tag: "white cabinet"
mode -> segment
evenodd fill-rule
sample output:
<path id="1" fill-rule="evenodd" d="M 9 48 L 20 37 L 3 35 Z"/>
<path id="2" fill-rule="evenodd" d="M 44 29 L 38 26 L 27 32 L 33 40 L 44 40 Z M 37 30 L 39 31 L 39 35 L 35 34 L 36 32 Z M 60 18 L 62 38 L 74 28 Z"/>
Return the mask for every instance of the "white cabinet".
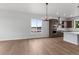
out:
<path id="1" fill-rule="evenodd" d="M 64 41 L 65 41 L 78 45 L 79 43 L 79 32 L 64 32 Z"/>

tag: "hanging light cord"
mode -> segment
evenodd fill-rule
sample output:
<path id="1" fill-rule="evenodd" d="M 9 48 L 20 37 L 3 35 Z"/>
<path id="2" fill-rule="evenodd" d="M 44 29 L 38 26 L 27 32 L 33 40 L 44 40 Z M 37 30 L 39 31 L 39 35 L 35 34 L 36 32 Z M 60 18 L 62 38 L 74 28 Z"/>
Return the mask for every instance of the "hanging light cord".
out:
<path id="1" fill-rule="evenodd" d="M 46 3 L 46 20 L 48 20 L 48 3 Z"/>

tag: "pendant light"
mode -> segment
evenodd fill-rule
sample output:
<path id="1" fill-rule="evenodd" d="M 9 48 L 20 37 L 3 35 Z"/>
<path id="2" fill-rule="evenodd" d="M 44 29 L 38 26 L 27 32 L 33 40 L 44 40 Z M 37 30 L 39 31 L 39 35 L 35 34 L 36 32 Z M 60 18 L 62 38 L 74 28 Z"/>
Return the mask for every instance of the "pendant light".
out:
<path id="1" fill-rule="evenodd" d="M 48 18 L 48 3 L 44 3 L 46 4 L 46 15 L 44 16 L 46 16 L 44 20 L 45 21 L 49 21 Z"/>

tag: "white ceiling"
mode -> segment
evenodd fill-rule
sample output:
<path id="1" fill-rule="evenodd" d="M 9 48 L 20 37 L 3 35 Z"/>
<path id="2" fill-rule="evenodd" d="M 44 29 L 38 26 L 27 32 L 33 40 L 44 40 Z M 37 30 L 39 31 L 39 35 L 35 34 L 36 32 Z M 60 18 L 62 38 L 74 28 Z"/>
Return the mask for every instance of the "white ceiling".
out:
<path id="1" fill-rule="evenodd" d="M 45 6 L 46 8 L 45 3 L 0 3 L 0 10 L 4 10 L 17 11 L 28 13 L 36 14 L 45 15 Z M 69 3 L 49 3 L 48 6 L 48 14 L 51 16 L 57 16 L 68 17 L 73 15 L 73 11 L 74 12 L 76 7 L 75 6 L 79 4 Z"/>

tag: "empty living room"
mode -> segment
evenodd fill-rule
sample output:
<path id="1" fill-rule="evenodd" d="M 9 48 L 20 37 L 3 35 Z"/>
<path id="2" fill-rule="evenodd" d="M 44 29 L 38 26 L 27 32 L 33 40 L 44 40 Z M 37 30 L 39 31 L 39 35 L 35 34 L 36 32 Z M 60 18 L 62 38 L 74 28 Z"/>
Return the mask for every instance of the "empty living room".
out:
<path id="1" fill-rule="evenodd" d="M 43 3 L 39 2 L 41 3 L 0 3 L 0 55 L 79 55 L 79 3 L 51 3 L 47 2 Z"/>

